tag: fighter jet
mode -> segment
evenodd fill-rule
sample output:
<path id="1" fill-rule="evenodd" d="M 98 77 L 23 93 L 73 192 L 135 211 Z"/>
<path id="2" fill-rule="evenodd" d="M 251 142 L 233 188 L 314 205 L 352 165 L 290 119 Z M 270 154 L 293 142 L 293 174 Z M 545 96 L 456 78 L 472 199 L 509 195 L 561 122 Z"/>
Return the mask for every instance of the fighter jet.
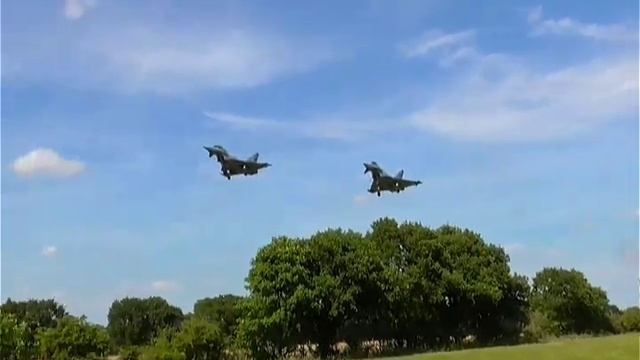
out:
<path id="1" fill-rule="evenodd" d="M 418 181 L 403 179 L 403 170 L 401 170 L 394 176 L 387 174 L 374 160 L 370 163 L 364 163 L 365 169 L 364 174 L 371 172 L 372 178 L 372 183 L 368 191 L 371 193 L 376 193 L 380 197 L 382 191 L 386 191 L 399 193 L 401 191 L 410 186 L 416 186 L 422 183 L 421 181 L 417 180 Z"/>
<path id="2" fill-rule="evenodd" d="M 212 146 L 214 147 L 203 146 L 205 150 L 207 150 L 210 158 L 215 155 L 217 160 L 221 165 L 221 174 L 230 180 L 232 176 L 242 174 L 246 176 L 256 174 L 261 169 L 271 166 L 271 164 L 264 162 L 258 162 L 258 158 L 259 154 L 257 153 L 245 160 L 240 160 L 229 154 L 225 148 L 219 145 Z"/>

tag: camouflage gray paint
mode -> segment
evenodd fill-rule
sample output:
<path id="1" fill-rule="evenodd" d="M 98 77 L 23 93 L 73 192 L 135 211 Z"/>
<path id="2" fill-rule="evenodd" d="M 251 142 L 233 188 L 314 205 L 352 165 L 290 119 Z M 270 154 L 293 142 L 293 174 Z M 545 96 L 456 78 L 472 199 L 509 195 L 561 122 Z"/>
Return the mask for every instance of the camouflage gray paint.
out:
<path id="1" fill-rule="evenodd" d="M 394 177 L 388 174 L 374 161 L 370 163 L 364 163 L 365 169 L 364 174 L 371 172 L 372 178 L 372 183 L 368 191 L 371 193 L 377 193 L 378 196 L 381 196 L 381 192 L 386 191 L 399 193 L 410 186 L 416 186 L 422 183 L 420 180 L 408 180 L 403 178 L 403 170 L 400 170 Z"/>
<path id="2" fill-rule="evenodd" d="M 229 179 L 233 176 L 242 174 L 246 176 L 249 175 L 255 175 L 261 169 L 271 166 L 271 164 L 264 162 L 258 162 L 258 158 L 259 154 L 257 153 L 245 160 L 241 160 L 229 154 L 229 152 L 223 147 L 219 145 L 212 146 L 214 147 L 203 146 L 208 153 L 210 158 L 216 156 L 217 161 L 221 164 L 221 174 Z"/>

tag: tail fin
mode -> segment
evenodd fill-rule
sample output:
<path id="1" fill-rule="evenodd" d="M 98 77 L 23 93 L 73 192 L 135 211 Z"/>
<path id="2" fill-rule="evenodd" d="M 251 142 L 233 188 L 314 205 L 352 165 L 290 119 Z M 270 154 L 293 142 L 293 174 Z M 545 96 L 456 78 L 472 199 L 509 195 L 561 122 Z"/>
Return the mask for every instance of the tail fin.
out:
<path id="1" fill-rule="evenodd" d="M 250 162 L 257 162 L 259 155 L 259 153 L 255 153 L 255 154 L 248 158 L 247 161 Z"/>
<path id="2" fill-rule="evenodd" d="M 400 170 L 396 175 L 395 177 L 401 179 L 403 176 L 403 170 Z"/>

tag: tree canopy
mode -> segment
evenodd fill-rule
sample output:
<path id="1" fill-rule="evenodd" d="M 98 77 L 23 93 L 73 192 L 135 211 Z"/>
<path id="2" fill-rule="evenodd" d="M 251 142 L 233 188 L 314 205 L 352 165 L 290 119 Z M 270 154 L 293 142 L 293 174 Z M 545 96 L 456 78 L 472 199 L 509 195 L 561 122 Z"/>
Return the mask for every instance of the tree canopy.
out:
<path id="1" fill-rule="evenodd" d="M 88 323 L 85 318 L 69 315 L 64 306 L 52 299 L 17 301 L 9 299 L 0 308 L 0 357 L 12 360 L 40 359 L 56 360 L 105 356 L 111 348 L 124 359 L 165 359 L 200 360 L 217 359 L 224 356 L 262 360 L 313 354 L 325 359 L 333 354 L 369 355 L 389 350 L 400 351 L 432 350 L 538 341 L 546 337 L 568 334 L 640 331 L 640 310 L 637 306 L 622 310 L 610 303 L 604 290 L 592 285 L 580 271 L 552 267 L 541 269 L 532 280 L 511 271 L 509 257 L 502 248 L 487 242 L 477 232 L 448 225 L 433 229 L 410 221 L 400 224 L 393 219 L 383 218 L 374 222 L 366 233 L 340 229 L 326 229 L 304 238 L 279 236 L 258 250 L 251 263 L 246 282 L 248 295 L 244 297 L 228 294 L 203 298 L 195 302 L 192 314 L 186 314 L 159 296 L 117 299 L 109 307 L 107 328 Z"/>
<path id="2" fill-rule="evenodd" d="M 156 296 L 142 299 L 129 297 L 119 300 L 114 301 L 109 309 L 108 318 L 108 331 L 115 344 L 120 345 L 143 345 L 148 344 L 158 335 L 161 330 L 167 328 L 178 329 L 184 317 L 181 309 L 175 306 L 170 305 L 165 299 Z"/>
<path id="3" fill-rule="evenodd" d="M 277 238 L 260 250 L 253 262 L 247 282 L 251 294 L 245 303 L 240 332 L 256 358 L 276 358 L 294 350 L 296 345 L 308 342 L 317 343 L 321 358 L 327 357 L 338 337 L 357 343 L 370 338 L 386 339 L 409 346 L 429 346 L 456 343 L 471 335 L 486 343 L 515 341 L 526 322 L 529 287 L 525 278 L 510 274 L 507 256 L 502 249 L 484 242 L 477 233 L 448 226 L 434 230 L 412 223 L 399 225 L 392 219 L 381 219 L 373 224 L 370 232 L 364 235 L 339 229 L 331 229 L 317 233 L 307 239 Z"/>
<path id="4" fill-rule="evenodd" d="M 550 267 L 542 270 L 537 273 L 533 280 L 531 300 L 532 310 L 538 311 L 551 321 L 551 329 L 557 334 L 580 333 L 598 333 L 612 331 L 612 325 L 608 316 L 609 308 L 609 301 L 606 294 L 602 289 L 592 286 L 581 272 L 574 269 L 569 270 Z"/>

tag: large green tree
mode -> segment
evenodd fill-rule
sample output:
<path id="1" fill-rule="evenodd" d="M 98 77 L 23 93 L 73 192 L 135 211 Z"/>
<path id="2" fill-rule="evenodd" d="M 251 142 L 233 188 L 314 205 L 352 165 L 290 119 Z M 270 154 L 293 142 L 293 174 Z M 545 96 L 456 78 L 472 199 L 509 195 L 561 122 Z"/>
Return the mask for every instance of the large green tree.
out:
<path id="1" fill-rule="evenodd" d="M 585 333 L 598 333 L 614 331 L 608 314 L 609 310 L 609 301 L 606 294 L 602 289 L 592 286 L 581 272 L 574 269 L 568 270 L 560 268 L 548 267 L 538 272 L 533 280 L 531 300 L 532 310 L 542 313 L 552 324 L 551 329 L 554 334 Z"/>
<path id="2" fill-rule="evenodd" d="M 371 338 L 391 340 L 398 346 L 417 347 L 449 346 L 451 337 L 459 344 L 467 335 L 473 335 L 483 344 L 516 341 L 527 320 L 529 289 L 527 279 L 510 272 L 509 259 L 503 249 L 486 243 L 478 234 L 451 226 L 446 226 L 433 230 L 416 223 L 397 224 L 393 219 L 383 218 L 375 222 L 365 237 L 352 231 L 328 230 L 317 233 L 308 239 L 279 238 L 260 250 L 254 260 L 247 280 L 250 292 L 240 326 L 240 337 L 253 345 L 254 357 L 265 358 L 282 356 L 299 344 L 310 342 L 317 344 L 321 358 L 328 356 L 333 342 L 345 340 L 354 345 Z"/>
<path id="3" fill-rule="evenodd" d="M 382 330 L 378 335 L 384 338 L 391 338 L 409 347 L 424 346 L 446 346 L 450 338 L 459 343 L 465 336 L 475 335 L 481 343 L 515 342 L 526 321 L 529 288 L 526 278 L 510 274 L 509 259 L 502 249 L 487 243 L 476 233 L 451 226 L 444 226 L 434 230 L 417 223 L 405 223 L 400 225 L 393 219 L 383 218 L 373 223 L 367 238 L 372 242 L 371 247 L 376 248 L 385 265 L 384 278 L 385 298 L 380 304 L 388 307 L 387 315 L 375 319 L 373 328 Z"/>
<path id="4" fill-rule="evenodd" d="M 111 306 L 108 315 L 108 331 L 113 341 L 118 345 L 142 345 L 149 344 L 153 338 L 157 336 L 162 329 L 178 329 L 184 317 L 180 308 L 170 305 L 165 299 L 155 296 L 142 299 L 140 298 L 126 298 L 114 301 Z"/>
<path id="5" fill-rule="evenodd" d="M 309 257 L 309 249 L 306 243 L 300 239 L 295 239 L 284 237 L 273 238 L 270 244 L 260 249 L 253 260 L 247 279 L 247 286 L 251 293 L 247 300 L 242 302 L 240 307 L 242 316 L 238 328 L 238 340 L 239 344 L 249 350 L 253 358 L 258 360 L 267 359 L 274 359 L 283 357 L 293 350 L 294 344 L 303 342 L 297 322 L 294 308 L 292 302 L 292 294 L 299 290 L 299 285 L 309 283 L 310 275 L 306 265 Z"/>
<path id="6" fill-rule="evenodd" d="M 383 294 L 383 277 L 384 267 L 376 249 L 370 246 L 359 233 L 351 231 L 343 231 L 339 229 L 320 232 L 312 236 L 308 241 L 309 254 L 306 262 L 309 278 L 298 286 L 292 296 L 291 301 L 297 320 L 304 338 L 318 344 L 320 358 L 326 358 L 330 353 L 331 346 L 336 342 L 339 331 L 351 321 L 361 321 L 366 319 L 370 312 L 375 312 Z"/>

